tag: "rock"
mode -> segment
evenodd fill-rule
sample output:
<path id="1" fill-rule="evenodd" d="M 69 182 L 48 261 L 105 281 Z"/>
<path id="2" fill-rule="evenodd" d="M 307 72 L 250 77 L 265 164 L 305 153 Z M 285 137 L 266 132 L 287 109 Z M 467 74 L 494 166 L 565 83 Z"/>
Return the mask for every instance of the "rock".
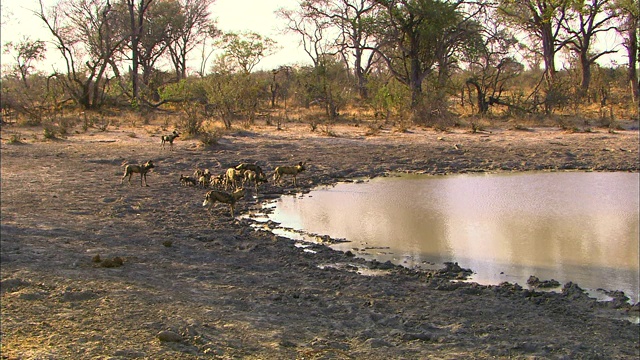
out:
<path id="1" fill-rule="evenodd" d="M 528 278 L 527 283 L 529 285 L 533 287 L 542 288 L 552 288 L 559 287 L 560 283 L 554 279 L 541 281 L 538 277 L 532 275 Z"/>
<path id="2" fill-rule="evenodd" d="M 157 335 L 157 338 L 162 342 L 181 342 L 183 341 L 183 337 L 179 334 L 175 332 L 168 330 L 162 330 L 164 331 L 160 331 Z"/>
<path id="3" fill-rule="evenodd" d="M 101 267 L 110 268 L 119 267 L 123 265 L 123 259 L 119 257 L 115 257 L 113 258 L 109 258 L 102 261 L 100 265 Z"/>

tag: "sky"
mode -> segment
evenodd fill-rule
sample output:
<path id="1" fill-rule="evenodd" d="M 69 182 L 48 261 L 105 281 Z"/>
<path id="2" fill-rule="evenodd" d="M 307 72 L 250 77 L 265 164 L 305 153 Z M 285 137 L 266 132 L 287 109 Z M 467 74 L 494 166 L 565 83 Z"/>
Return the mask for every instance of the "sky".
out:
<path id="1" fill-rule="evenodd" d="M 298 0 L 216 0 L 211 8 L 212 17 L 217 19 L 218 28 L 225 32 L 251 31 L 270 38 L 277 42 L 277 50 L 274 54 L 264 58 L 256 68 L 261 69 L 272 69 L 282 65 L 309 64 L 310 60 L 299 44 L 299 38 L 291 34 L 283 35 L 281 31 L 285 24 L 284 20 L 277 17 L 274 12 L 280 8 L 295 9 L 298 4 Z M 12 58 L 4 53 L 4 44 L 10 41 L 16 42 L 22 40 L 24 36 L 28 36 L 33 40 L 47 40 L 51 37 L 41 20 L 35 17 L 31 11 L 39 8 L 38 0 L 0 0 L 2 7 L 2 26 L 0 30 L 0 41 L 3 48 L 0 54 L 3 66 L 13 62 Z M 59 58 L 54 48 L 50 45 L 49 55 L 51 59 L 45 63 L 38 64 L 38 69 L 46 71 L 52 69 L 53 58 Z M 59 0 L 44 0 L 45 7 L 55 4 Z M 196 62 L 193 67 L 197 69 L 199 62 Z M 194 53 L 198 52 L 197 48 Z"/>
<path id="2" fill-rule="evenodd" d="M 281 31 L 285 24 L 284 20 L 277 17 L 274 12 L 280 8 L 296 9 L 300 0 L 216 0 L 211 8 L 212 16 L 217 20 L 218 28 L 224 32 L 235 31 L 250 31 L 269 37 L 277 42 L 277 52 L 263 59 L 257 66 L 255 70 L 270 70 L 282 65 L 310 64 L 310 59 L 300 46 L 300 38 L 292 34 L 284 35 Z M 2 25 L 0 31 L 0 42 L 3 47 L 0 58 L 3 67 L 13 63 L 11 56 L 4 54 L 4 44 L 9 41 L 21 41 L 24 36 L 28 36 L 33 40 L 47 40 L 51 38 L 43 23 L 32 14 L 31 10 L 38 9 L 38 0 L 0 0 L 2 7 Z M 607 66 L 627 63 L 626 52 L 619 43 L 621 39 L 612 33 L 602 38 L 598 48 L 602 49 L 614 47 L 620 52 L 616 55 L 603 57 L 597 63 Z M 58 70 L 67 71 L 61 66 L 60 56 L 50 44 L 47 62 L 37 64 L 38 69 L 49 73 L 55 66 Z M 56 4 L 60 0 L 44 0 L 45 6 Z M 199 61 L 193 61 L 191 67 L 194 71 L 199 67 Z M 197 48 L 192 56 L 197 55 Z"/>

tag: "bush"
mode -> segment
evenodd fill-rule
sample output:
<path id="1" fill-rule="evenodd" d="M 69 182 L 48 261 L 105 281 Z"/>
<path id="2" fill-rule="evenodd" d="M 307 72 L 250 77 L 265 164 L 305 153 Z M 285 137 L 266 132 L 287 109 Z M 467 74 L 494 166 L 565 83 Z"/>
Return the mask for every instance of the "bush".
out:
<path id="1" fill-rule="evenodd" d="M 223 133 L 224 132 L 217 128 L 215 129 L 208 130 L 206 131 L 202 131 L 199 136 L 199 139 L 201 143 L 207 147 L 209 147 L 217 145 L 220 138 L 222 137 Z"/>

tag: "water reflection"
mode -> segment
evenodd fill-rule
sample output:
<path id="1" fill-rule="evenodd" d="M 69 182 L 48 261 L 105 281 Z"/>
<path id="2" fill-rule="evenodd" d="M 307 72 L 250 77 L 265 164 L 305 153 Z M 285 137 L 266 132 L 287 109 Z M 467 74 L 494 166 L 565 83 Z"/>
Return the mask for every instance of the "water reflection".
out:
<path id="1" fill-rule="evenodd" d="M 389 260 L 409 266 L 434 267 L 446 261 L 455 261 L 475 271 L 474 281 L 495 284 L 504 281 L 517 282 L 523 285 L 531 274 L 544 279 L 553 278 L 561 282 L 573 281 L 585 288 L 621 289 L 638 301 L 639 178 L 637 173 L 601 173 L 559 172 L 499 175 L 411 176 L 381 178 L 359 184 L 343 184 L 315 190 L 303 198 L 285 197 L 277 201 L 274 211 L 269 217 L 284 226 L 337 238 L 346 238 L 352 242 L 335 245 L 340 250 L 356 250 L 359 254 L 372 256 L 381 261 Z"/>

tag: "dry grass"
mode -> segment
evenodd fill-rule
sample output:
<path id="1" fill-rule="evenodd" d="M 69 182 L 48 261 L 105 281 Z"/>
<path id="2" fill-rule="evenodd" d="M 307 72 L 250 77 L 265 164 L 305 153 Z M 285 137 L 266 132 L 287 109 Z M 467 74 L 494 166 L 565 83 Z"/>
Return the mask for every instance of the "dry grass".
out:
<path id="1" fill-rule="evenodd" d="M 517 117 L 508 116 L 507 106 L 493 106 L 486 115 L 471 114 L 471 105 L 461 106 L 459 102 L 451 104 L 451 112 L 446 114 L 436 113 L 427 116 L 428 126 L 440 131 L 447 131 L 453 128 L 469 129 L 470 132 L 482 132 L 492 128 L 505 128 L 526 130 L 537 127 L 555 127 L 574 132 L 588 132 L 596 128 L 604 128 L 613 131 L 621 129 L 621 125 L 638 120 L 631 115 L 636 110 L 634 104 L 601 106 L 600 104 L 590 104 L 573 110 L 566 108 L 549 116 L 541 114 L 528 114 Z M 320 106 L 312 106 L 308 108 L 276 108 L 262 110 L 252 123 L 237 118 L 231 128 L 248 130 L 255 129 L 285 131 L 289 128 L 306 128 L 309 132 L 324 136 L 341 137 L 343 127 L 358 128 L 361 136 L 377 136 L 384 130 L 402 133 L 409 130 L 416 125 L 410 121 L 407 114 L 393 114 L 382 116 L 369 107 L 357 107 L 351 106 L 344 108 L 337 119 L 329 119 L 324 108 Z M 105 132 L 123 127 L 130 131 L 129 136 L 134 138 L 141 132 L 153 137 L 175 129 L 181 132 L 185 139 L 190 137 L 179 126 L 184 115 L 179 112 L 139 112 L 116 110 L 105 110 L 98 112 L 68 112 L 63 116 L 58 116 L 54 121 L 48 120 L 36 125 L 26 118 L 17 118 L 12 122 L 20 128 L 29 129 L 33 138 L 53 139 L 74 133 L 87 132 Z M 198 138 L 204 146 L 215 146 L 220 139 L 228 133 L 221 119 L 210 118 L 202 120 L 202 126 L 198 133 L 191 136 Z M 4 139 L 11 144 L 17 139 Z"/>

